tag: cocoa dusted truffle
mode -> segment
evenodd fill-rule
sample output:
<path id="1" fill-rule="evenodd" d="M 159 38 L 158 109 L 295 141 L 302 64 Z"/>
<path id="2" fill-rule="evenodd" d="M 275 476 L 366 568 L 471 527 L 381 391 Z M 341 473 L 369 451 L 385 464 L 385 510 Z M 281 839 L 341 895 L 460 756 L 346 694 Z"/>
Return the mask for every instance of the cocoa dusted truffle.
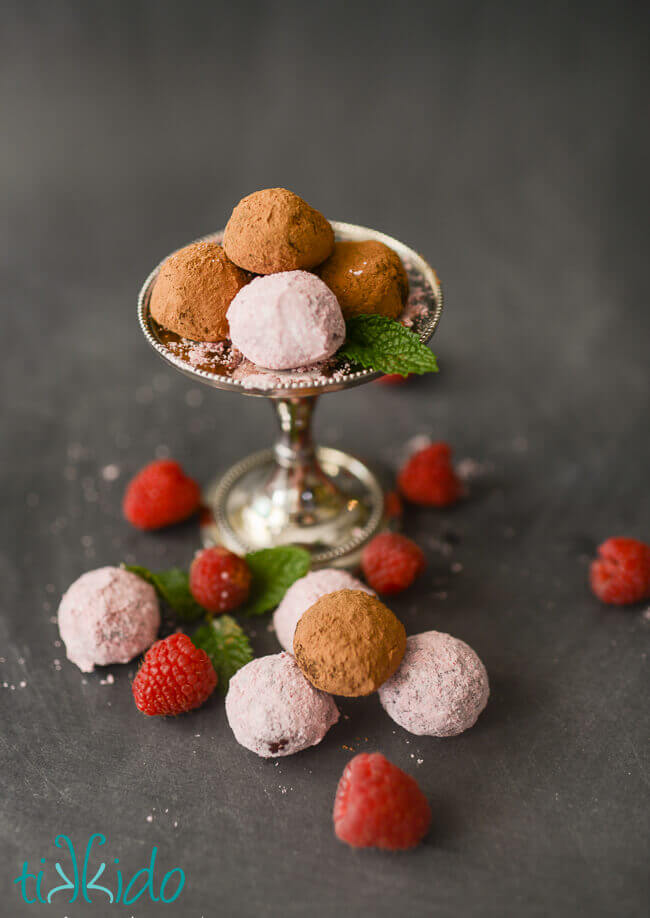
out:
<path id="1" fill-rule="evenodd" d="M 224 237 L 224 248 L 229 258 L 243 269 L 259 274 L 269 274 L 299 269 L 310 270 L 322 263 L 332 252 L 334 245 L 334 236 L 332 228 L 324 216 L 291 191 L 281 188 L 272 188 L 258 191 L 242 199 L 234 209 L 226 227 Z"/>
<path id="2" fill-rule="evenodd" d="M 294 638 L 294 652 L 297 663 L 308 680 L 317 688 L 331 694 L 353 697 L 367 695 L 377 690 L 398 668 L 406 648 L 405 628 L 392 612 L 374 596 L 362 591 L 345 589 L 324 595 L 302 615 L 296 627 Z"/>
<path id="3" fill-rule="evenodd" d="M 404 265 L 395 251 L 378 240 L 337 242 L 331 255 L 318 271 L 322 279 L 337 297 L 345 319 L 360 314 L 379 314 L 395 319 L 402 313 L 409 291 L 409 281 Z"/>
<path id="4" fill-rule="evenodd" d="M 229 259 L 221 246 L 214 241 L 201 241 L 183 248 L 169 256 L 161 266 L 152 291 L 150 301 L 150 314 L 159 325 L 186 338 L 198 341 L 220 341 L 230 336 L 226 314 L 232 300 L 239 290 L 249 282 L 249 276 Z"/>

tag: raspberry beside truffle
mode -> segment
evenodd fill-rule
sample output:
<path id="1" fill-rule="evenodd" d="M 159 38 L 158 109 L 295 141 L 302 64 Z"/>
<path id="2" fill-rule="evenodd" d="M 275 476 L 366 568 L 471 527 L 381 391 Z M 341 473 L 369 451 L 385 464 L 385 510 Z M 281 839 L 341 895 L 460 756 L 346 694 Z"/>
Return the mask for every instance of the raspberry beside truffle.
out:
<path id="1" fill-rule="evenodd" d="M 150 296 L 150 313 L 154 320 L 163 327 L 183 337 L 197 341 L 222 341 L 230 335 L 226 314 L 231 302 L 240 289 L 248 283 L 250 277 L 240 268 L 231 262 L 220 245 L 211 241 L 202 241 L 190 245 L 170 255 L 161 266 Z"/>
<path id="2" fill-rule="evenodd" d="M 322 279 L 337 297 L 345 319 L 360 314 L 379 314 L 395 319 L 402 313 L 409 291 L 409 281 L 404 265 L 395 251 L 379 241 L 368 240 L 359 242 L 353 241 L 337 242 L 331 255 L 318 271 Z"/>
<path id="3" fill-rule="evenodd" d="M 294 638 L 294 652 L 298 665 L 307 678 L 315 687 L 331 694 L 355 697 L 371 694 L 395 672 L 403 657 L 406 645 L 406 637 L 403 625 L 390 610 L 374 596 L 362 591 L 344 589 L 323 596 L 301 616 L 296 627 Z"/>
<path id="4" fill-rule="evenodd" d="M 297 195 L 283 188 L 273 188 L 258 191 L 242 199 L 234 209 L 226 227 L 224 235 L 224 248 L 229 258 L 243 269 L 259 274 L 268 274 L 299 269 L 309 270 L 322 263 L 332 252 L 334 245 L 334 233 L 326 218 Z"/>

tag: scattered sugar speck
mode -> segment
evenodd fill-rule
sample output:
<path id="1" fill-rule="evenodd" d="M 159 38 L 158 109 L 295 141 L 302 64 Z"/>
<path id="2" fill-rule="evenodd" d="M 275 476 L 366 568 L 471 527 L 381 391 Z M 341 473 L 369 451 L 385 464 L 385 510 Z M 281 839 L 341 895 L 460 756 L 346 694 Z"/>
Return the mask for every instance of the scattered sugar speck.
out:
<path id="1" fill-rule="evenodd" d="M 492 470 L 492 464 L 488 462 L 482 463 L 470 458 L 465 458 L 456 463 L 456 471 L 461 480 L 466 482 L 472 480 L 483 477 Z"/>
<path id="2" fill-rule="evenodd" d="M 103 467 L 101 471 L 101 475 L 104 480 L 109 482 L 115 480 L 119 477 L 120 473 L 120 468 L 114 464 L 110 464 Z"/>

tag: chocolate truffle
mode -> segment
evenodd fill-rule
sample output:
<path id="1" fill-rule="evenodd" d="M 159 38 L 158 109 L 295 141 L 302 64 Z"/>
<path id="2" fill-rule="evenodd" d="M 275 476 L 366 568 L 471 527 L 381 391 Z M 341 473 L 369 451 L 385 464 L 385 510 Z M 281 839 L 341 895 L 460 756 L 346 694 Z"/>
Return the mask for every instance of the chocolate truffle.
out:
<path id="1" fill-rule="evenodd" d="M 401 259 L 391 248 L 376 240 L 337 242 L 331 255 L 318 271 L 322 279 L 337 297 L 345 318 L 361 314 L 379 314 L 395 319 L 402 313 L 409 291 L 408 277 Z"/>
<path id="2" fill-rule="evenodd" d="M 296 625 L 304 613 L 319 599 L 324 595 L 344 589 L 360 590 L 375 595 L 373 591 L 346 571 L 332 568 L 313 571 L 292 583 L 274 614 L 273 623 L 279 643 L 288 652 L 293 653 L 293 642 Z"/>
<path id="3" fill-rule="evenodd" d="M 254 659 L 240 669 L 230 681 L 225 704 L 227 718 L 237 740 L 240 744 L 262 757 L 287 756 L 319 743 L 333 724 L 339 720 L 338 708 L 332 698 L 314 688 L 305 678 L 291 655 L 284 653 Z"/>
<path id="4" fill-rule="evenodd" d="M 186 338 L 198 341 L 220 341 L 230 336 L 226 314 L 231 302 L 240 289 L 247 284 L 250 277 L 236 265 L 231 262 L 220 245 L 212 241 L 202 241 L 190 245 L 170 255 L 161 266 L 152 291 L 150 301 L 150 314 L 159 325 Z"/>
<path id="5" fill-rule="evenodd" d="M 128 662 L 150 647 L 155 640 L 160 623 L 159 603 L 154 588 L 134 573 L 115 567 L 104 567 L 84 573 L 71 585 L 63 596 L 58 611 L 58 622 L 61 639 L 65 645 L 68 658 L 83 672 L 92 672 L 95 666 Z"/>
<path id="6" fill-rule="evenodd" d="M 317 688 L 329 693 L 351 697 L 367 695 L 377 690 L 381 684 L 393 674 L 401 662 L 406 647 L 406 637 L 404 627 L 391 611 L 373 595 L 355 590 L 339 590 L 322 597 L 302 615 L 296 627 L 294 638 L 294 653 L 299 667 L 310 682 Z"/>
<path id="7" fill-rule="evenodd" d="M 336 298 L 328 287 L 315 274 L 304 271 L 289 271 L 256 278 L 235 296 L 228 313 L 232 344 L 249 360 L 259 366 L 269 369 L 289 369 L 310 365 L 333 355 L 344 342 L 346 333 L 345 322 Z"/>
<path id="8" fill-rule="evenodd" d="M 391 718 L 402 727 L 413 734 L 443 737 L 456 735 L 473 726 L 487 703 L 489 692 L 488 676 L 483 664 L 472 648 L 462 641 L 448 634 L 435 631 L 429 631 L 408 637 L 404 657 L 398 670 L 379 690 L 380 702 Z"/>
<path id="9" fill-rule="evenodd" d="M 234 209 L 226 227 L 224 237 L 224 248 L 229 258 L 243 269 L 259 274 L 268 274 L 299 269 L 309 270 L 321 264 L 332 252 L 334 245 L 334 236 L 332 228 L 324 216 L 291 191 L 281 188 L 273 188 L 256 192 L 242 199 Z"/>

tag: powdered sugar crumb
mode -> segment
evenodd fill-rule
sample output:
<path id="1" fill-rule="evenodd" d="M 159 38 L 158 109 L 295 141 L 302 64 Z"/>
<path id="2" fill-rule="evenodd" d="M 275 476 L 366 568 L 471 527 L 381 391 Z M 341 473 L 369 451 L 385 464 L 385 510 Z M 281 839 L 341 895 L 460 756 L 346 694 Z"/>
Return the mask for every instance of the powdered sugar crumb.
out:
<path id="1" fill-rule="evenodd" d="M 493 469 L 492 463 L 486 462 L 482 463 L 470 458 L 464 458 L 457 463 L 455 467 L 456 472 L 461 480 L 465 482 L 481 478 L 490 473 Z"/>

